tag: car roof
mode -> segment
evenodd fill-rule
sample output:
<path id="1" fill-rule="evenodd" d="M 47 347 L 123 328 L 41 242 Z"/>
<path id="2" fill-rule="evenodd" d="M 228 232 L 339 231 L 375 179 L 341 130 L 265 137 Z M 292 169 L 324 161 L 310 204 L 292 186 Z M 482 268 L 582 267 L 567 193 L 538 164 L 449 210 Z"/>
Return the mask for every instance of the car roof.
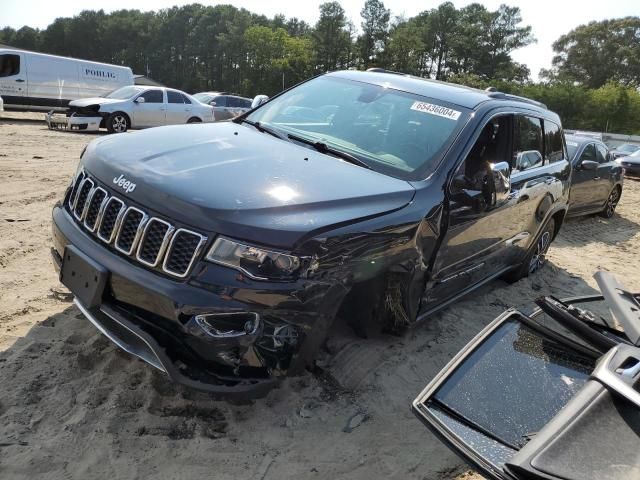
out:
<path id="1" fill-rule="evenodd" d="M 526 104 L 528 108 L 538 109 L 542 112 L 548 113 L 546 106 L 539 102 L 529 99 L 496 91 L 487 91 L 461 85 L 413 76 L 381 69 L 370 69 L 366 71 L 339 71 L 330 73 L 327 75 L 342 78 L 369 83 L 376 85 L 443 100 L 470 109 L 476 109 L 480 104 L 491 101 L 512 101 Z"/>

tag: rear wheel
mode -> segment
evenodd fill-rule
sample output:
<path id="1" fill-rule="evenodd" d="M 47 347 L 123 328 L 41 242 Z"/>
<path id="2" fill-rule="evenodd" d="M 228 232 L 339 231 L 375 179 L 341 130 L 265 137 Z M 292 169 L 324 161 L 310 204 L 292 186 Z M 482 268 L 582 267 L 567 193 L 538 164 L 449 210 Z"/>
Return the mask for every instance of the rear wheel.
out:
<path id="1" fill-rule="evenodd" d="M 202 123 L 202 120 L 200 118 L 194 117 L 190 117 L 187 122 L 188 124 L 195 123 Z"/>
<path id="2" fill-rule="evenodd" d="M 607 218 L 611 218 L 614 216 L 616 208 L 621 196 L 621 188 L 617 185 L 612 191 L 609 196 L 602 212 L 600 212 L 600 216 Z"/>
<path id="3" fill-rule="evenodd" d="M 526 277 L 540 270 L 546 264 L 546 256 L 555 232 L 555 222 L 552 217 L 545 225 L 523 261 L 516 269 L 508 273 L 503 277 L 506 281 L 513 282 Z"/>
<path id="4" fill-rule="evenodd" d="M 130 127 L 129 118 L 124 113 L 120 112 L 115 112 L 110 115 L 107 119 L 106 124 L 107 129 L 109 133 L 123 133 L 127 131 Z"/>

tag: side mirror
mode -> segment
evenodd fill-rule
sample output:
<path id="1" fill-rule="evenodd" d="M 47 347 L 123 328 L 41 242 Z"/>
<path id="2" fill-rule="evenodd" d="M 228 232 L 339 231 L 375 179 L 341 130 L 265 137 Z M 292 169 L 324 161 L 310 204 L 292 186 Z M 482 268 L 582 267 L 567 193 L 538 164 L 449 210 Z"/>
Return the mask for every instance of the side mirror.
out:
<path id="1" fill-rule="evenodd" d="M 509 164 L 506 162 L 497 162 L 490 165 L 491 170 L 489 180 L 487 183 L 488 189 L 487 202 L 490 207 L 498 206 L 508 200 L 511 190 L 511 183 L 510 179 L 511 171 Z"/>
<path id="2" fill-rule="evenodd" d="M 260 95 L 256 95 L 253 100 L 251 106 L 252 109 L 257 107 L 261 105 L 269 100 L 269 96 L 261 94 Z"/>
<path id="3" fill-rule="evenodd" d="M 590 160 L 584 160 L 579 163 L 579 167 L 585 170 L 596 170 L 598 167 L 598 162 Z"/>
<path id="4" fill-rule="evenodd" d="M 135 103 L 142 104 L 146 103 L 145 102 L 145 98 L 141 96 L 140 96 L 135 99 Z"/>

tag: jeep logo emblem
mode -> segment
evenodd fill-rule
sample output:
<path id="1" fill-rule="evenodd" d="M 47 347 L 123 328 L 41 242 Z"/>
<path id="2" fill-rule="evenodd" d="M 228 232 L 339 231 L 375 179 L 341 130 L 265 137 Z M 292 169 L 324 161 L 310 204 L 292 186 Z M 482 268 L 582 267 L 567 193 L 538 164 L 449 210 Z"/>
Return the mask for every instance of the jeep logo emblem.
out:
<path id="1" fill-rule="evenodd" d="M 126 193 L 130 193 L 133 192 L 136 187 L 136 184 L 128 180 L 121 174 L 119 177 L 114 177 L 113 182 L 114 184 L 123 189 Z"/>

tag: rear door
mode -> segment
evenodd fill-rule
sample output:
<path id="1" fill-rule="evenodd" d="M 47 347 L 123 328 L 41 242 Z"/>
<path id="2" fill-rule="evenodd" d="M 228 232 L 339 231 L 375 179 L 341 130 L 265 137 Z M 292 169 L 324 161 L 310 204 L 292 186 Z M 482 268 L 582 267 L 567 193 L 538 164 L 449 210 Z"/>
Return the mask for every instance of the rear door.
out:
<path id="1" fill-rule="evenodd" d="M 513 310 L 508 311 L 489 325 L 448 364 L 413 402 L 413 411 L 440 439 L 489 479 L 506 480 L 627 480 L 640 479 L 640 352 L 637 328 L 630 336 L 605 326 L 589 326 L 588 316 L 561 303 L 563 315 L 549 316 L 539 310 L 528 316 Z M 609 283 L 604 298 L 617 296 L 628 311 L 612 309 L 618 315 L 631 316 L 640 328 L 639 301 L 618 283 Z M 589 303 L 603 298 L 591 297 Z"/>
<path id="2" fill-rule="evenodd" d="M 166 124 L 185 124 L 191 115 L 191 104 L 184 104 L 184 97 L 180 92 L 172 90 L 166 90 L 167 97 Z"/>
<path id="3" fill-rule="evenodd" d="M 15 51 L 8 51 L 0 50 L 0 95 L 3 99 L 5 107 L 16 106 L 26 106 L 30 105 L 30 100 L 28 94 L 28 84 L 27 67 L 24 53 Z"/>
<path id="4" fill-rule="evenodd" d="M 595 178 L 598 171 L 585 169 L 580 165 L 584 161 L 597 161 L 597 151 L 594 143 L 591 142 L 583 146 L 582 150 L 576 157 L 573 162 L 573 167 L 570 196 L 570 202 L 569 209 L 574 213 L 591 209 L 598 205 L 599 198 L 597 194 L 597 187 Z"/>
<path id="5" fill-rule="evenodd" d="M 133 109 L 133 126 L 136 128 L 144 128 L 164 125 L 166 121 L 166 99 L 163 89 L 149 89 L 142 93 L 137 98 L 141 97 L 145 99 L 144 103 L 133 102 L 132 111 Z"/>

